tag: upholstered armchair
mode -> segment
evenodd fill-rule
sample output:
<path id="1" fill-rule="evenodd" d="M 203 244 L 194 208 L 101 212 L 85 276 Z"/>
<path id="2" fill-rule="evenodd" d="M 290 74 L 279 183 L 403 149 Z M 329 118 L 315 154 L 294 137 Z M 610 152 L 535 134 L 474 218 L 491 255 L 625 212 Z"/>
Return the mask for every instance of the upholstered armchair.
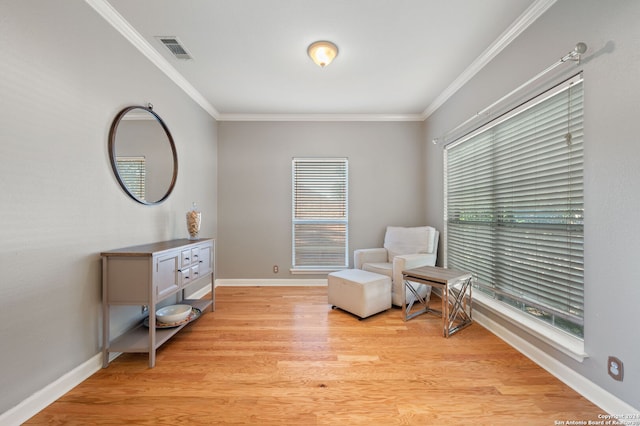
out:
<path id="1" fill-rule="evenodd" d="M 392 281 L 392 304 L 396 306 L 403 306 L 403 296 L 409 304 L 416 299 L 410 291 L 405 288 L 402 276 L 403 270 L 424 266 L 435 266 L 439 239 L 439 233 L 435 228 L 427 226 L 417 227 L 405 227 L 389 226 L 386 231 L 383 248 L 358 249 L 354 251 L 354 268 L 389 276 Z M 431 292 L 431 287 L 418 284 L 412 284 L 420 295 L 428 300 Z"/>

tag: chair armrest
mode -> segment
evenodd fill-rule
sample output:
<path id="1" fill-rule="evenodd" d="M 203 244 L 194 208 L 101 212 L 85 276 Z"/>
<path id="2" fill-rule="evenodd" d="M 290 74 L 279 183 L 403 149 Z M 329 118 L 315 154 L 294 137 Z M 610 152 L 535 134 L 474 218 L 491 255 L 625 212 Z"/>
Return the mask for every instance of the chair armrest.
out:
<path id="1" fill-rule="evenodd" d="M 434 253 L 430 254 L 424 253 L 426 254 L 421 253 L 419 254 L 399 255 L 394 257 L 393 264 L 393 270 L 399 269 L 401 273 L 404 270 L 415 268 L 423 266 L 435 266 L 436 260 L 437 255 Z"/>
<path id="2" fill-rule="evenodd" d="M 435 266 L 437 254 L 433 253 L 434 254 L 419 254 L 399 255 L 394 257 L 393 262 L 393 267 L 392 278 L 394 282 L 402 283 L 402 271 L 423 266 Z"/>
<path id="3" fill-rule="evenodd" d="M 362 265 L 365 263 L 382 263 L 387 262 L 388 256 L 386 248 L 371 248 L 369 249 L 360 249 L 354 250 L 354 269 L 362 269 Z"/>

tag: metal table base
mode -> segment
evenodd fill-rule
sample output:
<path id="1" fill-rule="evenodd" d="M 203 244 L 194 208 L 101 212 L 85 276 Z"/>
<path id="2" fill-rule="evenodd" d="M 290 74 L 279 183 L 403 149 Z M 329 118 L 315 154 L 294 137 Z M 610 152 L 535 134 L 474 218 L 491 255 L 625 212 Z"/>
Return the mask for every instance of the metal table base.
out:
<path id="1" fill-rule="evenodd" d="M 403 277 L 405 288 L 415 296 L 415 300 L 407 304 L 405 299 L 402 306 L 404 322 L 424 313 L 433 313 L 441 316 L 443 320 L 443 337 L 448 337 L 458 331 L 470 325 L 472 321 L 471 286 L 474 277 L 470 273 L 444 268 L 427 266 L 403 271 Z M 431 309 L 428 305 L 428 301 L 418 293 L 411 283 L 429 285 L 441 289 L 442 293 L 442 311 Z M 411 312 L 416 301 L 421 307 L 418 311 Z"/>

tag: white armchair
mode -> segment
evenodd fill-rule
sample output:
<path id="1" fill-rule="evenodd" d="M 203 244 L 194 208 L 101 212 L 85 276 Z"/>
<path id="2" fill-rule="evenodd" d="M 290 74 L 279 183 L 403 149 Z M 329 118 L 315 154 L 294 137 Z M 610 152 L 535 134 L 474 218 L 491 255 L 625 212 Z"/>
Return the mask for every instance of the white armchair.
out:
<path id="1" fill-rule="evenodd" d="M 404 227 L 388 226 L 386 232 L 383 248 L 358 249 L 354 251 L 354 268 L 389 276 L 392 281 L 392 305 L 403 306 L 403 296 L 409 304 L 415 300 L 415 296 L 409 291 L 405 289 L 402 276 L 403 270 L 424 266 L 435 266 L 439 239 L 439 233 L 435 228 L 427 226 L 419 227 Z M 413 284 L 414 287 L 423 298 L 429 299 L 431 291 L 431 286 Z"/>

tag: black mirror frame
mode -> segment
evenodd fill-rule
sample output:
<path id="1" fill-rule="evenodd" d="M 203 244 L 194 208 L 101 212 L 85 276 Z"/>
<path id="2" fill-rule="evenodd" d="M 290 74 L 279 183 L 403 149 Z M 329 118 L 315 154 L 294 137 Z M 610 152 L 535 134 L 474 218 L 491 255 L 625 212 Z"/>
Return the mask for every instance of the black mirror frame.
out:
<path id="1" fill-rule="evenodd" d="M 129 106 L 120 111 L 113 120 L 109 133 L 108 147 L 111 166 L 115 176 L 122 189 L 134 200 L 139 203 L 146 205 L 156 205 L 161 203 L 166 200 L 173 190 L 177 179 L 178 169 L 178 164 L 177 153 L 172 135 L 168 128 L 160 116 L 153 111 L 151 106 L 147 107 L 143 106 Z M 159 200 L 153 201 L 141 200 L 130 191 L 120 176 L 117 167 L 115 147 L 116 143 L 116 134 L 118 126 L 123 117 L 129 112 L 136 109 L 141 109 L 153 115 L 157 121 L 162 127 L 167 137 L 172 151 L 173 159 L 173 174 L 171 182 L 167 191 Z"/>

